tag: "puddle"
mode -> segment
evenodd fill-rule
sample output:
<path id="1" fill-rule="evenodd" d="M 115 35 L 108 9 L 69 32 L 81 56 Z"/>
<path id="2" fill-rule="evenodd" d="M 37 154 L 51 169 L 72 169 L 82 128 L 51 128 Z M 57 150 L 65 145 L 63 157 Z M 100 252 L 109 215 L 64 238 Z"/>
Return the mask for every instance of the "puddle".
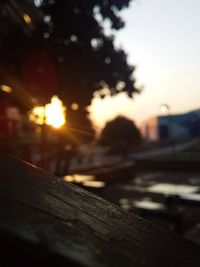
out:
<path id="1" fill-rule="evenodd" d="M 163 210 L 165 209 L 165 205 L 161 203 L 151 201 L 147 200 L 137 200 L 139 201 L 134 201 L 133 204 L 134 207 L 139 208 L 150 210 Z"/>
<path id="2" fill-rule="evenodd" d="M 160 193 L 170 195 L 185 195 L 193 193 L 198 191 L 199 189 L 199 187 L 191 185 L 178 185 L 166 183 L 161 183 L 157 184 L 147 187 L 145 191 L 147 192 L 156 193 Z"/>
<path id="3" fill-rule="evenodd" d="M 143 198 L 139 200 L 136 200 L 123 198 L 121 199 L 120 199 L 119 203 L 122 209 L 128 210 L 132 208 L 140 208 L 148 210 L 164 210 L 166 208 L 164 204 L 157 202 L 152 201 L 151 198 Z"/>
<path id="4" fill-rule="evenodd" d="M 82 184 L 87 187 L 100 188 L 105 187 L 106 183 L 102 181 L 83 181 L 83 183 Z"/>
<path id="5" fill-rule="evenodd" d="M 95 176 L 91 175 L 82 175 L 76 174 L 74 175 L 70 175 L 64 176 L 64 180 L 67 182 L 70 182 L 81 183 L 85 181 L 91 181 L 95 180 Z"/>
<path id="6" fill-rule="evenodd" d="M 79 183 L 83 185 L 83 186 L 96 188 L 100 188 L 105 187 L 106 183 L 102 181 L 98 181 L 94 179 L 96 179 L 94 175 L 81 175 L 77 174 L 75 175 L 70 175 L 64 176 L 64 180 L 67 182 L 75 183 Z"/>
<path id="7" fill-rule="evenodd" d="M 187 200 L 195 201 L 200 202 L 200 194 L 187 194 L 189 195 L 184 195 L 184 199 Z"/>

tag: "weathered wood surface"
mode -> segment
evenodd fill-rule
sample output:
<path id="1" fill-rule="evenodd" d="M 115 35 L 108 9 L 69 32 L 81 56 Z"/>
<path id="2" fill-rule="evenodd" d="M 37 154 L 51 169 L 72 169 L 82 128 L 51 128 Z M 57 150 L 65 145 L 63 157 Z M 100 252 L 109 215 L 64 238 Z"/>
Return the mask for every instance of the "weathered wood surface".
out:
<path id="1" fill-rule="evenodd" d="M 200 248 L 196 245 L 173 234 L 165 231 L 153 225 L 134 215 L 121 210 L 120 208 L 94 195 L 71 184 L 66 183 L 62 179 L 50 175 L 44 171 L 19 160 L 13 159 L 6 155 L 0 155 L 0 255 L 0 266 L 10 266 L 2 263 L 6 258 L 4 253 L 9 252 L 10 258 L 15 257 L 17 261 L 15 266 L 24 266 L 19 262 L 23 262 L 24 258 L 29 258 L 29 264 L 25 266 L 40 266 L 39 264 L 45 262 L 45 266 L 53 266 L 54 262 L 58 266 L 89 266 L 93 267 L 114 266 L 130 267 L 139 266 L 200 266 Z"/>

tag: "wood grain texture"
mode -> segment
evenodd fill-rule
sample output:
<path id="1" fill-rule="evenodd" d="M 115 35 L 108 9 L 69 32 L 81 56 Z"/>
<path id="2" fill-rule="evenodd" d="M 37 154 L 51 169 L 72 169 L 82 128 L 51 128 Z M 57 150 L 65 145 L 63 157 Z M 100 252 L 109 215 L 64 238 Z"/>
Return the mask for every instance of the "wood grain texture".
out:
<path id="1" fill-rule="evenodd" d="M 118 207 L 106 201 L 99 197 L 71 184 L 67 183 L 63 180 L 49 174 L 44 171 L 22 161 L 15 159 L 0 153 L 0 237 L 5 237 L 6 233 L 37 247 L 43 247 L 50 255 L 54 254 L 59 255 L 65 260 L 77 265 L 78 266 L 89 266 L 93 267 L 112 266 L 116 267 L 123 266 L 200 266 L 200 248 L 196 245 L 172 233 L 166 231 L 145 221 L 136 215 L 125 212 Z"/>

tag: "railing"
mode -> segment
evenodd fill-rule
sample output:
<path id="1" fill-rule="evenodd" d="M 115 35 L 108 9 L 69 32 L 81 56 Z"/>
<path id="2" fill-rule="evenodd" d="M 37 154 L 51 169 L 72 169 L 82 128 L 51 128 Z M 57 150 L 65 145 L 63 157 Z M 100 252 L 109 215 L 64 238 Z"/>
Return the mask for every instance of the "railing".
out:
<path id="1" fill-rule="evenodd" d="M 106 266 L 122 267 L 135 266 L 200 266 L 200 247 L 172 233 L 166 231 L 145 221 L 136 215 L 125 212 L 118 207 L 84 190 L 33 166 L 4 154 L 0 154 L 0 262 L 0 266 L 89 266 L 93 267 Z"/>

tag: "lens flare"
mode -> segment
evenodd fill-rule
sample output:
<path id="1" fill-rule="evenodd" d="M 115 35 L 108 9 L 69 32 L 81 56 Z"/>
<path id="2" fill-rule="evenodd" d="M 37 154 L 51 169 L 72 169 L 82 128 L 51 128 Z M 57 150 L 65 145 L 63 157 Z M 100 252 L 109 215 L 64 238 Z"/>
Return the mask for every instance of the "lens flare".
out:
<path id="1" fill-rule="evenodd" d="M 56 96 L 53 96 L 51 100 L 51 103 L 47 104 L 44 106 L 38 106 L 34 107 L 30 113 L 29 118 L 37 124 L 43 125 L 44 123 L 51 126 L 55 128 L 59 128 L 63 126 L 66 122 L 66 109 L 63 105 L 62 101 Z"/>
<path id="2" fill-rule="evenodd" d="M 65 115 L 66 109 L 63 105 L 62 101 L 56 96 L 53 96 L 50 103 L 45 106 L 45 110 L 46 124 L 53 126 L 54 128 L 58 128 L 62 127 L 65 123 L 66 122 Z"/>

